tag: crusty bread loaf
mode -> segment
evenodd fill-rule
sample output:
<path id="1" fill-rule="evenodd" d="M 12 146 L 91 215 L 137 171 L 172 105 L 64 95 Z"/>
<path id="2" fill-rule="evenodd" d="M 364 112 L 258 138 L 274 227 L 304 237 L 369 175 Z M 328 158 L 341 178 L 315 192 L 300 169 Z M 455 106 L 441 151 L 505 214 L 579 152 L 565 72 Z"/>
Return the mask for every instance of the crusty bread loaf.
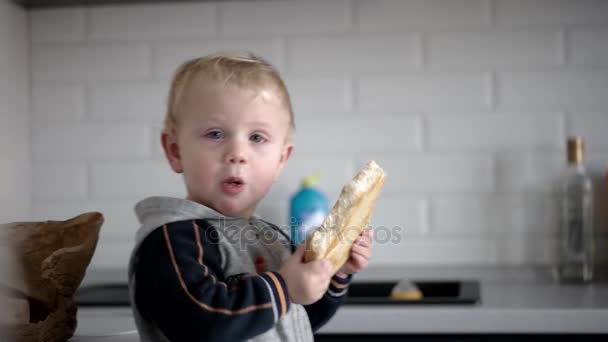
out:
<path id="1" fill-rule="evenodd" d="M 352 244 L 369 223 L 374 205 L 385 179 L 385 173 L 373 160 L 366 164 L 352 180 L 344 186 L 338 200 L 320 227 L 316 229 L 306 241 L 305 262 L 325 258 L 330 260 L 335 270 L 339 269 L 349 257 Z"/>

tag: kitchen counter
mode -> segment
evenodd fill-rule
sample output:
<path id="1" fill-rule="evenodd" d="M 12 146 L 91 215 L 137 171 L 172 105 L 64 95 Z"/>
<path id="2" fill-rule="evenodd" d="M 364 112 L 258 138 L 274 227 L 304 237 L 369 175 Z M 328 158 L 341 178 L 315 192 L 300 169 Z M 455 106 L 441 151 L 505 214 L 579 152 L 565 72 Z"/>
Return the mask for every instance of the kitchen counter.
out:
<path id="1" fill-rule="evenodd" d="M 473 305 L 343 305 L 329 323 L 320 330 L 320 334 L 380 334 L 448 334 L 555 333 L 608 334 L 608 283 L 602 280 L 591 285 L 557 284 L 552 281 L 550 274 L 546 269 L 530 267 L 475 267 L 410 267 L 386 266 L 372 267 L 356 276 L 355 281 L 395 280 L 406 277 L 413 280 L 476 279 L 481 283 L 481 302 Z M 83 307 L 78 310 L 78 328 L 74 341 L 92 340 L 84 337 L 129 332 L 110 338 L 95 338 L 94 341 L 136 341 L 137 337 L 133 332 L 135 327 L 129 308 L 97 308 Z M 127 280 L 122 272 L 110 271 L 100 271 L 88 273 L 82 285 L 102 282 L 119 282 Z"/>

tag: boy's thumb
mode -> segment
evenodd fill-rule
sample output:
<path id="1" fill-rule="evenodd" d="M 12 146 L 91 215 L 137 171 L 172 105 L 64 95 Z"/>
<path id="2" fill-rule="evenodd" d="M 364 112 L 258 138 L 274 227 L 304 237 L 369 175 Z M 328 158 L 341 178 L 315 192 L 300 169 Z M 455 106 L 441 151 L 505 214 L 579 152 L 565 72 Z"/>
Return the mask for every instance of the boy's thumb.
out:
<path id="1" fill-rule="evenodd" d="M 298 246 L 297 247 L 293 254 L 293 256 L 297 257 L 299 260 L 303 261 L 304 254 L 306 249 L 306 243 L 303 243 Z"/>

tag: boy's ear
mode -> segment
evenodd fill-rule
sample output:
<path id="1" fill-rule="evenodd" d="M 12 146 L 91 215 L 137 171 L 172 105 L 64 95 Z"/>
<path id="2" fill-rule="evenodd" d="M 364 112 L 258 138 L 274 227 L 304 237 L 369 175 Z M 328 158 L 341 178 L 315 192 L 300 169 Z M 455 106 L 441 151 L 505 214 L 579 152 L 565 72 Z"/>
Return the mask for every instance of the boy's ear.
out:
<path id="1" fill-rule="evenodd" d="M 283 148 L 280 158 L 279 163 L 279 167 L 278 172 L 277 172 L 275 177 L 275 181 L 277 180 L 281 172 L 287 161 L 290 157 L 293 151 L 294 145 L 289 143 L 286 143 Z"/>
<path id="2" fill-rule="evenodd" d="M 161 132 L 161 142 L 167 159 L 170 165 L 174 172 L 178 173 L 182 173 L 183 169 L 181 161 L 181 157 L 178 144 L 175 135 L 169 133 L 165 131 Z"/>

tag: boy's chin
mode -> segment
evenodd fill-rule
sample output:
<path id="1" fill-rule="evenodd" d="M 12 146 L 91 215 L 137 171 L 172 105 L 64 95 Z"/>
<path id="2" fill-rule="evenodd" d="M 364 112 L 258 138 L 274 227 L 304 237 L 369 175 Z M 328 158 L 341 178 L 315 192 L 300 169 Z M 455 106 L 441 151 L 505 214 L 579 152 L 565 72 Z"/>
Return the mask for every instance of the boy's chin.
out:
<path id="1" fill-rule="evenodd" d="M 249 208 L 244 208 L 236 204 L 228 203 L 220 204 L 216 210 L 224 216 L 233 217 L 250 218 L 253 214 L 254 210 Z"/>

